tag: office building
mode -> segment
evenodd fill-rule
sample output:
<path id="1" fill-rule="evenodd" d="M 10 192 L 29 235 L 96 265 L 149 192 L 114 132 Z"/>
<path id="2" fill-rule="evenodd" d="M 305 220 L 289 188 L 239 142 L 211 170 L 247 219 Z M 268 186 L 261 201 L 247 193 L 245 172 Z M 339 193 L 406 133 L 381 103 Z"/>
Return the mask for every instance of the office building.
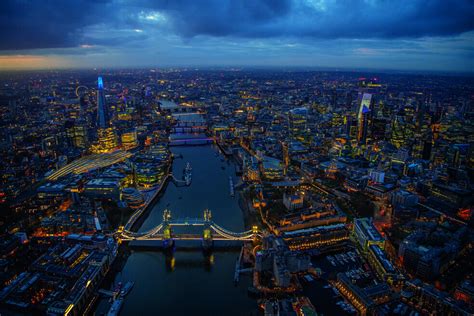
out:
<path id="1" fill-rule="evenodd" d="M 355 238 L 363 250 L 367 251 L 370 245 L 379 245 L 383 250 L 385 241 L 374 225 L 371 218 L 358 218 L 354 220 L 354 224 L 353 233 Z"/>
<path id="2" fill-rule="evenodd" d="M 296 108 L 289 111 L 288 116 L 289 133 L 292 138 L 303 141 L 305 140 L 306 133 L 307 127 L 307 123 L 308 109 L 304 107 Z"/>
<path id="3" fill-rule="evenodd" d="M 102 77 L 98 77 L 97 104 L 97 133 L 98 139 L 97 143 L 93 147 L 92 151 L 98 153 L 106 153 L 112 151 L 117 148 L 118 143 L 117 140 L 117 136 L 114 128 L 110 122 L 110 117 L 109 110 L 106 103 L 103 81 Z"/>
<path id="4" fill-rule="evenodd" d="M 360 100 L 359 109 L 357 118 L 358 124 L 358 128 L 357 141 L 361 144 L 365 144 L 367 139 L 368 133 L 369 124 L 372 105 L 372 94 L 367 93 L 363 93 Z"/>

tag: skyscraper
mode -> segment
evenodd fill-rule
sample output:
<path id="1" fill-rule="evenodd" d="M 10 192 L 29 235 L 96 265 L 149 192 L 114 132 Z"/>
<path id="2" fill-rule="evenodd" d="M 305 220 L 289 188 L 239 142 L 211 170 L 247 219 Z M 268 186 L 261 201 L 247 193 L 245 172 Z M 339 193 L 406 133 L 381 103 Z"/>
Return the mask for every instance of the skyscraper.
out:
<path id="1" fill-rule="evenodd" d="M 79 120 L 68 120 L 70 121 L 66 121 L 65 125 L 68 142 L 69 145 L 78 148 L 86 148 L 87 144 L 87 131 L 84 122 L 83 122 Z"/>
<path id="2" fill-rule="evenodd" d="M 297 108 L 290 110 L 288 114 L 289 128 L 289 133 L 292 138 L 297 139 L 301 141 L 305 138 L 306 134 L 307 124 L 308 109 L 304 107 L 300 107 L 302 108 Z"/>
<path id="3" fill-rule="evenodd" d="M 99 76 L 98 79 L 97 102 L 97 126 L 98 142 L 93 146 L 92 150 L 97 153 L 109 152 L 117 148 L 117 136 L 114 127 L 110 124 L 110 120 L 109 111 L 106 102 L 103 86 L 103 82 L 102 77 Z"/>
<path id="4" fill-rule="evenodd" d="M 363 93 L 361 98 L 360 103 L 357 120 L 358 120 L 358 130 L 357 139 L 359 143 L 365 144 L 366 142 L 369 122 L 371 110 L 372 100 L 372 94 L 367 93 Z"/>
<path id="5" fill-rule="evenodd" d="M 131 128 L 129 129 L 124 131 L 121 135 L 121 144 L 123 149 L 131 149 L 137 146 L 138 145 L 137 132 L 136 128 Z"/>
<path id="6" fill-rule="evenodd" d="M 106 105 L 105 94 L 104 95 L 103 84 L 103 79 L 99 75 L 98 80 L 97 102 L 98 109 L 97 110 L 97 127 L 103 129 L 109 127 L 109 116 L 108 109 Z"/>

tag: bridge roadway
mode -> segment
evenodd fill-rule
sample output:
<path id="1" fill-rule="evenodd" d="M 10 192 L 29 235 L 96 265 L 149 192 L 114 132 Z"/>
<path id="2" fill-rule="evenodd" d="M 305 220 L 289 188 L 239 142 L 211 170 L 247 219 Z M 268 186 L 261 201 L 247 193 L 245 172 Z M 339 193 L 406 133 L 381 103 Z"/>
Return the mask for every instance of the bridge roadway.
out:
<path id="1" fill-rule="evenodd" d="M 178 226 L 199 226 L 203 227 L 207 226 L 212 232 L 210 238 L 214 240 L 226 240 L 247 241 L 251 241 L 260 236 L 256 228 L 248 231 L 238 233 L 229 231 L 219 226 L 212 222 L 205 223 L 202 221 L 196 219 L 183 222 L 173 221 L 173 223 L 169 223 L 167 227 Z M 120 232 L 118 236 L 122 241 L 135 240 L 162 240 L 166 239 L 163 232 L 167 224 L 162 223 L 147 232 L 139 233 L 124 231 Z M 175 234 L 170 232 L 170 239 L 181 240 L 199 240 L 203 239 L 203 235 L 193 234 L 181 234 L 183 233 Z"/>
<path id="2" fill-rule="evenodd" d="M 196 241 L 204 239 L 203 238 L 203 236 L 199 234 L 177 234 L 172 236 L 173 241 L 174 240 L 192 240 Z M 163 236 L 164 235 L 160 234 L 159 235 L 155 235 L 151 237 L 141 238 L 142 237 L 134 238 L 127 238 L 121 239 L 124 241 L 134 241 L 132 240 L 143 241 L 145 240 L 150 241 L 160 241 L 164 240 Z M 223 237 L 217 236 L 216 237 L 212 237 L 212 240 L 217 241 L 226 241 L 230 240 L 243 241 L 249 241 L 254 240 L 251 238 L 231 239 Z"/>
<path id="3" fill-rule="evenodd" d="M 169 239 L 178 240 L 200 240 L 204 239 L 221 240 L 250 241 L 261 236 L 257 227 L 255 226 L 250 230 L 242 232 L 232 232 L 218 225 L 211 220 L 211 211 L 207 210 L 204 211 L 204 219 L 196 218 L 187 218 L 172 220 L 171 217 L 171 212 L 168 210 L 164 210 L 163 217 L 163 222 L 151 229 L 145 232 L 133 232 L 126 229 L 117 232 L 117 237 L 123 241 L 138 240 L 165 240 Z M 176 227 L 178 226 L 183 226 L 187 227 L 198 226 L 203 227 L 203 235 L 193 234 L 176 234 L 172 232 L 172 227 Z"/>

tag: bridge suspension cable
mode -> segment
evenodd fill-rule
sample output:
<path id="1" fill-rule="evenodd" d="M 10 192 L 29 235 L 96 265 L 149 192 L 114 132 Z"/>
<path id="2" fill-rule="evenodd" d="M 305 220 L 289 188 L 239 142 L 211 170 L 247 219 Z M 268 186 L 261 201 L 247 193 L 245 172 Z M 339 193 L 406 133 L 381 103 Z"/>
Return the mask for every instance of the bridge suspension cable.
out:
<path id="1" fill-rule="evenodd" d="M 245 235 L 253 234 L 252 230 L 250 230 L 242 232 L 233 232 L 226 229 L 220 226 L 213 222 L 211 225 L 214 229 L 219 230 L 230 235 L 240 236 Z"/>
<path id="2" fill-rule="evenodd" d="M 210 228 L 216 234 L 223 238 L 231 240 L 252 240 L 256 237 L 261 236 L 256 225 L 250 230 L 242 232 L 234 232 L 221 227 L 211 220 L 212 216 L 211 211 L 206 209 L 204 212 L 204 219 L 188 218 L 172 220 L 171 217 L 171 212 L 168 210 L 164 210 L 163 217 L 163 222 L 148 231 L 142 232 L 133 232 L 126 229 L 120 232 L 120 237 L 125 240 L 140 239 L 140 240 L 153 239 L 160 239 L 165 238 L 162 231 L 164 227 L 177 226 L 202 226 Z"/>
<path id="3" fill-rule="evenodd" d="M 254 235 L 252 232 L 253 231 L 249 231 L 241 233 L 234 233 L 223 229 L 216 225 L 211 225 L 211 227 L 215 232 L 223 237 L 230 239 L 253 239 Z"/>
<path id="4" fill-rule="evenodd" d="M 158 233 L 163 227 L 163 223 L 160 223 L 159 225 L 147 231 L 143 232 L 133 232 L 126 230 L 123 231 L 122 234 L 128 237 L 145 237 L 152 236 Z"/>

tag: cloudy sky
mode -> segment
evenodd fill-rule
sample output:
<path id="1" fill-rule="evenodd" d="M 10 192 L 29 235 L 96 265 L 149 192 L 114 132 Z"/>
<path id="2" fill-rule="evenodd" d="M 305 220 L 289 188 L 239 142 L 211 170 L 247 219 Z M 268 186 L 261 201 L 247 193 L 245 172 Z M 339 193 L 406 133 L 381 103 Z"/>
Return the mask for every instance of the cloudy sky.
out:
<path id="1" fill-rule="evenodd" d="M 0 0 L 0 69 L 169 66 L 299 66 L 361 69 L 365 68 L 384 69 L 474 72 L 474 0 L 232 0 Z"/>

